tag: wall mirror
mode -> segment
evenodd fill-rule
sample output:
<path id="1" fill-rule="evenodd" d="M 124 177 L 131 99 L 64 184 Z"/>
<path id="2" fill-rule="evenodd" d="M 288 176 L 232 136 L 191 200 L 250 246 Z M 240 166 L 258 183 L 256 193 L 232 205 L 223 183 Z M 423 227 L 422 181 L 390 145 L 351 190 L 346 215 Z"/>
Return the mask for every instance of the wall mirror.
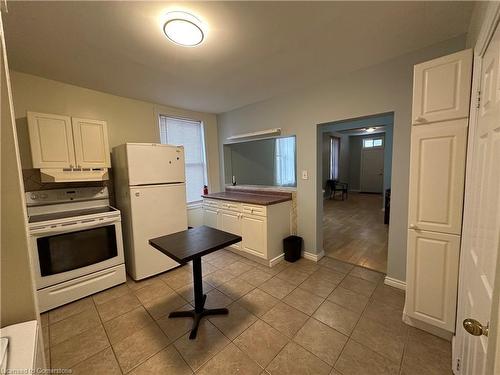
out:
<path id="1" fill-rule="evenodd" d="M 225 183 L 229 185 L 234 182 L 238 185 L 258 185 L 271 186 L 292 187 L 296 187 L 296 136 L 287 136 L 285 137 L 279 137 L 245 141 L 236 143 L 226 144 L 223 147 Z"/>

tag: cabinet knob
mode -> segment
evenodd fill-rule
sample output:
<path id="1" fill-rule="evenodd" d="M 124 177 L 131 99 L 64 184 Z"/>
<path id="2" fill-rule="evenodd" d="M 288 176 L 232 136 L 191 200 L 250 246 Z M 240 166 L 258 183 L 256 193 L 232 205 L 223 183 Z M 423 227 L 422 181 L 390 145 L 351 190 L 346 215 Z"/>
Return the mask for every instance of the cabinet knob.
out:
<path id="1" fill-rule="evenodd" d="M 409 229 L 413 229 L 417 230 L 419 228 L 414 224 L 410 224 L 409 227 Z"/>
<path id="2" fill-rule="evenodd" d="M 420 116 L 419 116 L 414 120 L 417 122 L 425 122 L 426 120 L 424 117 Z"/>
<path id="3" fill-rule="evenodd" d="M 138 193 L 137 191 L 135 194 L 136 197 L 139 197 L 140 195 L 139 191 Z"/>

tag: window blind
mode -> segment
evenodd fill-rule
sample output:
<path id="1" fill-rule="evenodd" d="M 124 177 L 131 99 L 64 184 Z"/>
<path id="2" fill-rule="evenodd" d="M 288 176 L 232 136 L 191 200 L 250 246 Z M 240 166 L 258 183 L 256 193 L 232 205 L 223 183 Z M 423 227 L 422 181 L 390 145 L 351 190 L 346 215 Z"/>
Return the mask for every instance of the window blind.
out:
<path id="1" fill-rule="evenodd" d="M 180 145 L 184 146 L 186 175 L 186 183 L 187 203 L 200 201 L 203 190 L 203 186 L 207 184 L 207 175 L 203 126 L 202 122 L 165 116 L 161 114 L 159 119 L 160 125 L 160 135 L 161 143 L 165 144 Z"/>

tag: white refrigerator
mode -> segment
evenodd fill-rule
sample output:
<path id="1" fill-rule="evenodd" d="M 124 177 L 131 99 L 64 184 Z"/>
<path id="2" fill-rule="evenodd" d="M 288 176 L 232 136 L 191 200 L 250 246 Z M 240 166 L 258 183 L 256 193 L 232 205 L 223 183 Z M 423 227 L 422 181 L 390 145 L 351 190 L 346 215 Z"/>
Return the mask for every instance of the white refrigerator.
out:
<path id="1" fill-rule="evenodd" d="M 186 202 L 184 150 L 182 146 L 146 143 L 127 143 L 113 148 L 112 153 L 112 165 L 117 207 L 122 213 L 122 228 L 124 239 L 124 250 L 127 273 L 135 280 L 143 279 L 179 266 L 177 262 L 163 254 L 148 244 L 149 239 L 181 231 L 187 229 L 187 213 Z"/>

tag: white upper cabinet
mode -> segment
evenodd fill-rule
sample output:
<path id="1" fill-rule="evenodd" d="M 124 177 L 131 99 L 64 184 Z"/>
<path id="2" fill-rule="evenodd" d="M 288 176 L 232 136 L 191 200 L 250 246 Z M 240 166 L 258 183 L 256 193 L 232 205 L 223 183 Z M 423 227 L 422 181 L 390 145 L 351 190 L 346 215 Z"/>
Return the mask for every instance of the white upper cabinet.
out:
<path id="1" fill-rule="evenodd" d="M 409 228 L 456 234 L 461 232 L 466 147 L 467 141 L 467 119 L 463 119 L 425 126 L 414 127 L 412 131 L 410 173 Z"/>
<path id="2" fill-rule="evenodd" d="M 434 122 L 468 117 L 469 109 L 472 63 L 472 50 L 469 49 L 419 64 L 414 66 L 413 101 L 412 124 L 416 125 Z"/>
<path id="3" fill-rule="evenodd" d="M 28 112 L 28 127 L 34 168 L 46 169 L 83 168 L 107 168 L 111 166 L 110 161 L 107 126 L 105 121 L 91 120 L 51 114 Z"/>
<path id="4" fill-rule="evenodd" d="M 72 123 L 74 143 L 76 164 L 78 168 L 103 168 L 110 167 L 110 156 L 108 139 L 107 126 L 106 121 L 93 120 L 77 118 L 72 118 Z"/>
<path id="5" fill-rule="evenodd" d="M 33 165 L 34 168 L 73 168 L 75 165 L 75 156 L 71 123 L 70 117 L 50 114 L 28 112 L 27 115 Z"/>

